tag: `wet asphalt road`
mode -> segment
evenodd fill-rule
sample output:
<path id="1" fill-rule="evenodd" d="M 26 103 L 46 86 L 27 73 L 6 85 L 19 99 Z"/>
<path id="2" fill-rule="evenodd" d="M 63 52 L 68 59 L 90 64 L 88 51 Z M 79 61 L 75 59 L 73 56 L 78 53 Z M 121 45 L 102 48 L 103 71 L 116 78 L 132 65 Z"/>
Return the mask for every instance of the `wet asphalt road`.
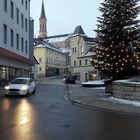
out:
<path id="1" fill-rule="evenodd" d="M 123 114 L 119 114 L 114 112 L 108 112 L 98 109 L 89 109 L 85 107 L 78 106 L 69 102 L 64 98 L 65 90 L 65 86 L 61 79 L 53 79 L 55 80 L 45 81 L 38 85 L 36 95 L 30 95 L 27 97 L 8 97 L 8 98 L 3 95 L 0 96 L 0 140 L 140 140 L 140 135 L 139 131 L 140 129 L 140 116 L 135 116 Z"/>

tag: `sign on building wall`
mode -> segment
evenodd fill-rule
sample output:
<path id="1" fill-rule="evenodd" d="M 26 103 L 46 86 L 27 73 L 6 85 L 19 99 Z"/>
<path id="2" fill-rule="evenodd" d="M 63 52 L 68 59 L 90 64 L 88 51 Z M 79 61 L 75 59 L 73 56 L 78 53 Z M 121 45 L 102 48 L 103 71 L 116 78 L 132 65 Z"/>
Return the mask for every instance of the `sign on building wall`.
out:
<path id="1" fill-rule="evenodd" d="M 79 73 L 80 72 L 80 68 L 74 68 L 74 73 Z"/>

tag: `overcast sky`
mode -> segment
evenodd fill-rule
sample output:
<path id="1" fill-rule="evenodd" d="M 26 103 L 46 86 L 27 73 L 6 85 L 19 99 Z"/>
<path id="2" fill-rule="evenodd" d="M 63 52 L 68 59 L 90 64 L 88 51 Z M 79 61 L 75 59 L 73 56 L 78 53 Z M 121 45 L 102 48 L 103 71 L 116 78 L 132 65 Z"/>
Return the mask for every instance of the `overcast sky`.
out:
<path id="1" fill-rule="evenodd" d="M 100 13 L 98 9 L 102 0 L 44 0 L 45 11 L 47 20 L 47 24 L 48 36 L 56 35 L 61 34 L 72 33 L 74 30 L 76 26 L 81 25 L 86 34 L 91 37 L 95 36 L 95 31 L 94 33 L 93 29 L 96 29 L 97 20 L 97 16 L 99 16 L 99 12 Z M 39 19 L 41 12 L 42 0 L 31 0 L 31 18 L 32 16 L 35 22 L 35 35 L 38 36 L 39 28 Z"/>

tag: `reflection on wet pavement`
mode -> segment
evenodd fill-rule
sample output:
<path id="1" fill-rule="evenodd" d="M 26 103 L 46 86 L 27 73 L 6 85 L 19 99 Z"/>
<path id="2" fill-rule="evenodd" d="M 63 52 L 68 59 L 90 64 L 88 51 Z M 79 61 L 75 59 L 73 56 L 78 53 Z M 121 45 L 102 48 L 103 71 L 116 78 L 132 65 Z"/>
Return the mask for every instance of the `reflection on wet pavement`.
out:
<path id="1" fill-rule="evenodd" d="M 34 135 L 34 129 L 33 129 L 35 125 L 35 111 L 31 103 L 30 104 L 26 98 L 19 98 L 13 97 L 15 98 L 7 98 L 3 99 L 0 103 L 0 112 L 2 113 L 1 115 L 0 126 L 0 130 L 1 134 L 0 135 L 0 139 L 4 137 L 6 138 L 6 136 L 8 140 L 35 140 Z M 12 137 L 9 137 L 10 136 Z"/>
<path id="2" fill-rule="evenodd" d="M 34 139 L 32 134 L 34 125 L 34 120 L 35 122 L 34 118 L 35 114 L 34 116 L 34 111 L 31 105 L 31 103 L 30 105 L 26 99 L 23 99 L 19 104 L 16 109 L 18 111 L 15 114 L 15 120 L 17 121 L 15 130 L 14 131 L 15 135 L 16 133 L 16 139 L 14 140 L 19 140 L 24 138 L 24 139 L 28 140 L 32 140 Z"/>
<path id="3" fill-rule="evenodd" d="M 2 111 L 6 112 L 10 109 L 11 103 L 8 99 L 4 99 L 6 100 L 3 100 L 2 104 L 1 102 L 2 106 Z"/>

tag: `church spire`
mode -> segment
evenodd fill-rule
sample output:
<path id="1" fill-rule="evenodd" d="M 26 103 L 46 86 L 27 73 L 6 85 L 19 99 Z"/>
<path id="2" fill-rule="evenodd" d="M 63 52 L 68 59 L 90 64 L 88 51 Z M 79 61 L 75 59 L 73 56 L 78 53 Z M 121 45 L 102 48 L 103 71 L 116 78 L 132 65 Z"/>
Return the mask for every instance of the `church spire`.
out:
<path id="1" fill-rule="evenodd" d="M 39 19 L 39 24 L 40 22 L 39 28 L 40 28 L 39 32 L 39 36 L 37 37 L 42 38 L 47 38 L 47 20 L 45 15 L 45 11 L 44 4 L 43 0 L 42 1 L 41 14 L 40 18 Z"/>
<path id="2" fill-rule="evenodd" d="M 43 0 L 42 1 L 42 5 L 41 14 L 40 18 L 42 18 L 46 19 L 45 13 L 44 2 Z"/>

